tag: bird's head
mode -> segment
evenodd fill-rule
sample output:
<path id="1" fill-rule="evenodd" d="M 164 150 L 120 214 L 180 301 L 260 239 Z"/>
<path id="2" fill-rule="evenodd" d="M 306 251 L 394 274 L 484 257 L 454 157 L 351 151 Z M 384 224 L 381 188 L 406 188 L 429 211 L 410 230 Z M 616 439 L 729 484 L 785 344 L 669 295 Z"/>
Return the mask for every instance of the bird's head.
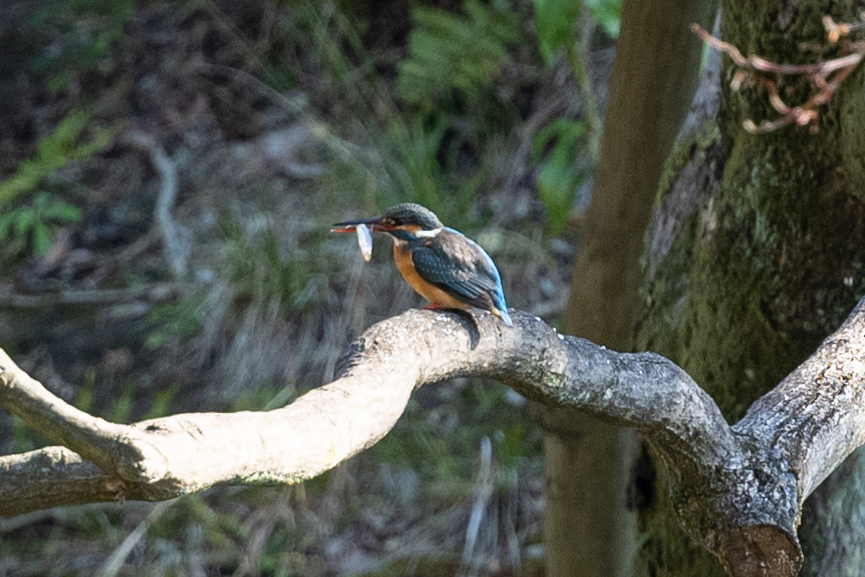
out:
<path id="1" fill-rule="evenodd" d="M 412 203 L 402 203 L 389 208 L 379 217 L 348 221 L 334 224 L 332 232 L 355 232 L 357 225 L 362 224 L 367 226 L 374 232 L 385 232 L 397 239 L 405 241 L 434 236 L 443 229 L 443 225 L 437 216 L 430 210 L 418 204 Z"/>

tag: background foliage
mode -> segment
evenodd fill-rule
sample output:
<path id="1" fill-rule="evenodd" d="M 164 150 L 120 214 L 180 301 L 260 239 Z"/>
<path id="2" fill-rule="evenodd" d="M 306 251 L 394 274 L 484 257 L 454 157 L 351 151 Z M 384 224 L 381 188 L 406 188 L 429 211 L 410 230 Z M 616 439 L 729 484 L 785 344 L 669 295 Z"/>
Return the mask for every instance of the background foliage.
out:
<path id="1" fill-rule="evenodd" d="M 293 0 L 265 2 L 51 0 L 14 6 L 9 16 L 18 26 L 0 30 L 0 69 L 14 80 L 0 98 L 0 344 L 52 390 L 91 413 L 122 423 L 190 410 L 266 410 L 283 404 L 334 376 L 345 345 L 371 323 L 421 302 L 392 270 L 386 239 L 377 239 L 372 265 L 363 265 L 353 241 L 328 235 L 330 222 L 377 212 L 398 201 L 419 201 L 487 247 L 502 271 L 509 304 L 555 320 L 564 303 L 592 159 L 584 144 L 597 125 L 579 96 L 593 89 L 575 80 L 575 47 L 603 48 L 617 32 L 617 3 L 504 1 L 315 3 Z M 314 575 L 540 574 L 541 438 L 523 399 L 496 384 L 459 380 L 419 391 L 394 431 L 376 447 L 313 482 L 282 488 L 222 488 L 162 504 L 125 503 L 50 510 L 0 522 L 0 575 Z M 172 217 L 187 231 L 192 247 L 188 272 L 176 279 L 166 261 L 154 210 L 164 183 L 152 152 L 130 143 L 132 133 L 147 133 L 164 153 L 180 182 Z M 30 450 L 47 442 L 4 414 L 0 419 L 5 452 Z M 20 302 L 49 302 L 60 293 L 81 304 L 21 306 Z"/>

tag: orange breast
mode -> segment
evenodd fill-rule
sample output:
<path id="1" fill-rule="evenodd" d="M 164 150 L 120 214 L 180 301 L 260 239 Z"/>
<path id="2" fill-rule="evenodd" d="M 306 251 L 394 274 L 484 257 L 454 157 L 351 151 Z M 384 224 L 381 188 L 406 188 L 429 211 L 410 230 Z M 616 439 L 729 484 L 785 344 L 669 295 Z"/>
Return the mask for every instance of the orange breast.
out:
<path id="1" fill-rule="evenodd" d="M 429 301 L 444 308 L 470 309 L 471 306 L 456 299 L 442 290 L 422 279 L 416 271 L 411 259 L 411 256 L 405 245 L 402 247 L 394 243 L 394 257 L 397 268 L 404 278 L 413 289 Z"/>

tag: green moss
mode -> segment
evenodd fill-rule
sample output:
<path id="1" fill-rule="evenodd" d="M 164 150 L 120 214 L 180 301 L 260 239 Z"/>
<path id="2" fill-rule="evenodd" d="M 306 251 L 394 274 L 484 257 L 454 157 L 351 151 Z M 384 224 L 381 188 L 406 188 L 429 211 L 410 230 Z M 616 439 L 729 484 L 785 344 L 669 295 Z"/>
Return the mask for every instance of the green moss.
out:
<path id="1" fill-rule="evenodd" d="M 865 200 L 865 125 L 862 121 L 865 116 L 865 74 L 861 65 L 857 72 L 847 79 L 839 96 L 841 102 L 840 125 L 840 147 L 845 175 L 850 180 L 852 192 L 858 196 L 861 200 Z"/>
<path id="2" fill-rule="evenodd" d="M 837 148 L 817 137 L 797 147 L 779 139 L 747 136 L 737 140 L 726 165 L 720 193 L 710 218 L 718 228 L 695 239 L 689 273 L 689 298 L 678 329 L 682 336 L 676 360 L 712 394 L 726 415 L 733 422 L 742 417 L 747 407 L 812 352 L 823 337 L 834 329 L 855 303 L 855 294 L 837 271 L 856 269 L 865 257 L 861 241 L 854 241 L 863 207 L 849 197 L 849 186 L 835 168 L 839 163 Z"/>
<path id="3" fill-rule="evenodd" d="M 826 32 L 821 20 L 827 14 L 837 22 L 858 22 L 860 9 L 856 3 L 849 0 L 829 3 L 825 0 L 803 0 L 793 5 L 761 0 L 757 2 L 724 2 L 721 27 L 723 31 L 724 40 L 735 45 L 744 56 L 757 55 L 767 60 L 781 64 L 798 64 L 813 63 L 817 57 L 813 51 L 800 49 L 802 45 L 827 46 Z M 736 71 L 726 56 L 722 82 L 725 88 L 721 117 L 723 134 L 731 137 L 743 131 L 742 122 L 750 118 L 758 124 L 764 120 L 776 120 L 781 116 L 769 103 L 765 89 L 746 86 L 736 93 L 727 88 Z M 791 107 L 805 102 L 814 93 L 810 83 L 798 77 L 789 77 L 780 87 L 783 100 Z M 809 131 L 791 128 L 773 134 L 775 138 L 782 138 L 801 143 L 809 139 Z M 827 108 L 821 109 L 820 132 L 837 123 L 837 102 Z M 829 59 L 842 55 L 840 46 L 829 47 L 819 55 L 821 59 Z"/>
<path id="4" fill-rule="evenodd" d="M 663 203 L 685 166 L 694 159 L 696 153 L 700 161 L 704 163 L 707 159 L 705 152 L 719 137 L 720 133 L 716 122 L 709 120 L 699 130 L 676 142 L 670 154 L 665 162 L 663 171 L 659 182 L 657 198 L 658 203 Z"/>
<path id="5" fill-rule="evenodd" d="M 679 363 L 713 397 L 731 424 L 741 418 L 755 399 L 774 386 L 817 347 L 821 340 L 839 325 L 865 290 L 862 272 L 865 256 L 865 207 L 861 202 L 865 171 L 865 101 L 861 71 L 821 113 L 819 134 L 793 126 L 763 135 L 747 134 L 741 126 L 744 119 L 778 118 L 763 93 L 749 88 L 735 93 L 725 89 L 719 121 L 723 171 L 717 183 L 700 183 L 704 197 L 697 211 L 682 222 L 669 250 L 644 287 L 645 303 L 638 322 L 638 346 L 662 353 Z M 803 41 L 821 41 L 824 35 L 819 20 L 827 10 L 826 3 L 808 2 L 798 5 L 784 28 L 784 6 L 760 2 L 724 5 L 725 40 L 735 43 L 745 54 L 756 54 L 781 62 L 795 62 L 805 57 L 795 48 Z M 657 502 L 640 516 L 644 538 L 637 562 L 641 573 L 656 575 L 723 575 L 719 563 L 697 547 L 679 530 L 663 488 Z M 663 198 L 686 163 L 672 156 L 660 193 Z M 850 5 L 831 12 L 837 21 L 843 21 Z M 729 80 L 733 73 L 728 60 L 724 77 Z M 801 95 L 784 93 L 790 103 Z M 689 150 L 691 159 L 701 151 Z"/>
<path id="6" fill-rule="evenodd" d="M 705 201 L 697 213 L 686 219 L 667 257 L 645 289 L 648 302 L 640 324 L 639 345 L 672 357 L 711 393 L 731 422 L 739 419 L 754 399 L 773 386 L 814 349 L 821 339 L 833 329 L 855 303 L 856 289 L 844 285 L 843 269 L 850 275 L 861 267 L 865 254 L 852 236 L 863 208 L 846 194 L 845 184 L 831 168 L 820 169 L 820 163 L 812 163 L 816 170 L 801 170 L 796 166 L 806 162 L 797 155 L 770 145 L 757 155 L 759 140 L 749 139 L 734 149 L 728 160 L 718 200 Z M 824 166 L 832 166 L 836 158 L 824 157 Z M 816 159 L 810 146 L 805 154 Z"/>
<path id="7" fill-rule="evenodd" d="M 854 145 L 865 140 L 861 119 L 865 113 L 865 101 L 855 90 L 842 109 L 836 102 L 824 111 L 819 134 L 791 127 L 765 135 L 745 134 L 739 117 L 731 118 L 731 111 L 760 109 L 766 96 L 752 91 L 727 95 L 721 123 L 727 156 L 719 192 L 682 224 L 671 250 L 645 289 L 648 304 L 642 315 L 638 343 L 673 357 L 712 394 L 730 421 L 738 420 L 754 399 L 770 388 L 815 349 L 820 340 L 835 327 L 855 303 L 856 287 L 846 286 L 865 258 L 858 228 L 863 209 L 850 195 L 861 191 L 862 157 Z M 688 158 L 703 151 L 680 147 L 678 155 L 671 156 L 660 193 L 665 196 Z M 779 18 L 774 8 L 764 13 L 752 6 L 747 16 L 750 30 L 764 18 Z M 839 144 L 839 134 L 847 132 L 851 145 Z M 761 39 L 761 50 L 769 50 L 774 42 Z M 801 24 L 803 38 L 813 33 L 807 24 Z M 742 9 L 733 9 L 728 17 L 735 21 Z M 782 34 L 789 53 L 790 34 Z"/>

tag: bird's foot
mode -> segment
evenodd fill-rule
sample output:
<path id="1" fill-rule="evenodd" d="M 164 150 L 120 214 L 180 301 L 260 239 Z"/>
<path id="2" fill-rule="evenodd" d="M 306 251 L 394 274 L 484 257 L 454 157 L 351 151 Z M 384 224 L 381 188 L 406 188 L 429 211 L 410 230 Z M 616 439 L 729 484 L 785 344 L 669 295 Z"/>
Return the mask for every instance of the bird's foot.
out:
<path id="1" fill-rule="evenodd" d="M 427 305 L 420 308 L 423 310 L 447 310 L 443 307 L 439 305 L 434 303 L 431 303 Z"/>

